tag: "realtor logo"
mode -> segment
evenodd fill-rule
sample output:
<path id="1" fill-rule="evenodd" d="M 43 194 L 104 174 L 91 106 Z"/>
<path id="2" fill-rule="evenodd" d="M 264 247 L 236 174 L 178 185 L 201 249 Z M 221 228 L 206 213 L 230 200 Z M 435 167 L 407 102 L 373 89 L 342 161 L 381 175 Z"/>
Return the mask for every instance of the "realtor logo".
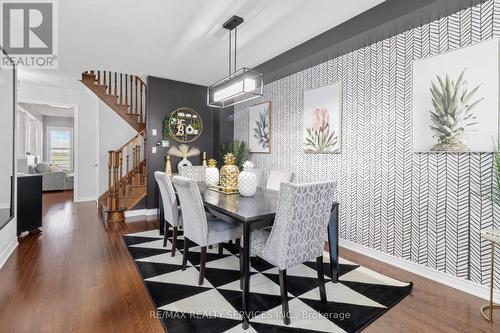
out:
<path id="1" fill-rule="evenodd" d="M 56 50 L 57 42 L 56 38 L 57 34 L 57 19 L 56 4 L 54 0 L 48 0 L 42 1 L 32 0 L 28 2 L 16 0 L 0 0 L 1 10 L 1 39 L 0 43 L 3 48 L 11 57 L 15 64 L 22 67 L 47 68 L 55 68 L 57 61 Z M 2 64 L 7 65 L 4 61 Z"/>

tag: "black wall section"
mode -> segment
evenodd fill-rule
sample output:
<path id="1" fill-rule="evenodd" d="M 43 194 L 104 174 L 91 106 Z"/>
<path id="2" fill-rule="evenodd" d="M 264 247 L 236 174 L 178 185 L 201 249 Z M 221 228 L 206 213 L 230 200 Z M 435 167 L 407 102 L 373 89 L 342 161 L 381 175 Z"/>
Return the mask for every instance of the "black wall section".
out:
<path id="1" fill-rule="evenodd" d="M 169 148 L 157 147 L 156 155 L 152 153 L 152 148 L 157 142 L 162 140 L 162 125 L 164 117 L 179 107 L 189 107 L 198 112 L 203 122 L 203 131 L 200 137 L 194 142 L 189 144 L 190 147 L 196 147 L 202 152 L 207 152 L 207 158 L 213 157 L 218 151 L 219 144 L 233 139 L 233 112 L 232 108 L 220 110 L 211 108 L 206 105 L 206 87 L 187 83 L 149 76 L 147 80 L 148 90 L 147 102 L 148 106 L 147 123 L 147 149 L 148 189 L 147 208 L 158 208 L 158 191 L 154 177 L 154 171 L 164 170 L 164 160 Z M 202 159 L 201 155 L 189 158 L 193 165 L 201 165 Z M 177 170 L 177 164 L 181 159 L 172 156 L 172 166 L 175 173 Z M 157 129 L 157 136 L 152 136 L 152 129 Z M 170 145 L 180 145 L 175 141 L 170 139 Z"/>
<path id="2" fill-rule="evenodd" d="M 213 140 L 214 146 L 213 157 L 219 162 L 218 166 L 221 167 L 222 156 L 220 156 L 220 145 L 228 142 L 234 140 L 234 111 L 233 107 L 229 107 L 224 109 L 215 109 L 214 114 L 214 133 Z"/>
<path id="3" fill-rule="evenodd" d="M 263 73 L 265 83 L 271 82 L 342 55 L 429 22 L 449 15 L 463 9 L 487 0 L 387 0 L 379 5 L 295 47 L 254 68 Z"/>

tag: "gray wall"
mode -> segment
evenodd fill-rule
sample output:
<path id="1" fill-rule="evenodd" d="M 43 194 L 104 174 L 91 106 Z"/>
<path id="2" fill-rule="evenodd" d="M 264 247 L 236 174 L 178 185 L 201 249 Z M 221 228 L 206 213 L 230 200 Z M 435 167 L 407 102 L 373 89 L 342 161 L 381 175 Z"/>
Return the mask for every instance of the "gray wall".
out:
<path id="1" fill-rule="evenodd" d="M 500 227 L 500 208 L 492 204 L 488 196 L 492 189 L 492 153 L 442 154 L 412 153 L 412 62 L 416 60 L 500 36 L 500 0 L 492 0 L 449 16 L 312 67 L 264 86 L 264 97 L 235 109 L 235 138 L 246 140 L 248 136 L 247 106 L 270 100 L 272 104 L 272 154 L 253 154 L 253 161 L 267 172 L 274 168 L 293 171 L 298 182 L 332 179 L 338 182 L 337 199 L 340 203 L 340 238 L 458 277 L 484 285 L 489 282 L 490 243 L 480 238 L 480 230 L 489 227 Z M 342 82 L 342 153 L 325 155 L 304 154 L 302 148 L 303 91 L 334 83 Z M 496 275 L 500 276 L 500 256 L 496 255 Z M 500 288 L 500 279 L 496 279 L 496 287 Z"/>
<path id="2" fill-rule="evenodd" d="M 206 104 L 206 87 L 187 83 L 149 76 L 147 80 L 148 88 L 147 103 L 148 107 L 147 122 L 147 157 L 148 179 L 148 191 L 147 208 L 158 208 L 158 192 L 153 173 L 158 170 L 164 170 L 164 160 L 169 148 L 157 147 L 157 153 L 152 155 L 152 148 L 157 142 L 162 140 L 162 125 L 164 117 L 179 107 L 189 107 L 198 112 L 203 122 L 203 131 L 201 136 L 188 146 L 197 148 L 202 152 L 207 152 L 208 159 L 218 152 L 218 144 L 233 139 L 233 126 L 232 117 L 233 113 L 231 109 L 222 110 L 209 108 Z M 201 165 L 202 160 L 201 156 L 188 158 L 194 165 Z M 172 157 L 172 165 L 175 173 L 179 158 Z M 152 129 L 157 129 L 157 136 L 152 136 Z M 170 140 L 170 145 L 179 145 L 175 140 Z"/>
<path id="3" fill-rule="evenodd" d="M 54 127 L 67 127 L 74 128 L 74 118 L 72 117 L 44 116 L 42 117 L 43 127 L 43 161 L 48 161 L 47 150 L 48 141 L 47 138 L 47 127 L 51 126 Z"/>

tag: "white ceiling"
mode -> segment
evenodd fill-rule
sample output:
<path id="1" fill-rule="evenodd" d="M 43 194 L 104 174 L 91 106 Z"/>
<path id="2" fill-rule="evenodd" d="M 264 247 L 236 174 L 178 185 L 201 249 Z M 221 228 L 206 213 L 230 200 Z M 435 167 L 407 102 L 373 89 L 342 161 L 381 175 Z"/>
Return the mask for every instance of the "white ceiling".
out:
<path id="1" fill-rule="evenodd" d="M 384 1 L 382 0 L 359 0 L 347 2 L 343 0 L 175 0 L 122 0 L 118 1 L 104 0 L 59 0 L 59 71 L 20 71 L 20 81 L 61 86 L 75 85 L 81 71 L 88 69 L 103 69 L 146 76 L 150 75 L 199 84 L 208 85 L 228 74 L 228 32 L 220 26 L 234 14 L 244 17 L 245 21 L 238 29 L 238 67 L 254 67 L 296 46 Z"/>
<path id="2" fill-rule="evenodd" d="M 64 107 L 52 105 L 39 104 L 31 103 L 21 103 L 21 102 L 17 104 L 19 104 L 23 109 L 36 116 L 38 115 L 45 116 L 69 117 L 74 117 L 73 108 L 71 107 Z"/>

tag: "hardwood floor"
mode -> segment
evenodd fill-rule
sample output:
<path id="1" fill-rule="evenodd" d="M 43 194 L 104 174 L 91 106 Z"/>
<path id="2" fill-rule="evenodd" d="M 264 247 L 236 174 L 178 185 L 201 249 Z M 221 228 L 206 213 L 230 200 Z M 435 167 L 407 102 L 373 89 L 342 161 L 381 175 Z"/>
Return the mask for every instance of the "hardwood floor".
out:
<path id="1" fill-rule="evenodd" d="M 150 317 L 150 313 L 154 308 L 121 239 L 122 234 L 157 228 L 156 220 L 141 220 L 124 224 L 115 224 L 106 231 L 94 203 L 72 203 L 72 192 L 57 192 L 44 195 L 44 209 L 43 232 L 39 235 L 28 235 L 21 238 L 18 248 L 0 272 L 0 332 L 163 332 L 160 322 Z M 500 312 L 495 314 L 496 326 L 491 326 L 480 317 L 479 308 L 485 301 L 342 248 L 341 255 L 349 260 L 401 280 L 414 282 L 414 290 L 412 294 L 368 327 L 364 332 L 500 332 Z"/>
<path id="2" fill-rule="evenodd" d="M 92 203 L 72 203 L 72 192 L 57 192 L 44 195 L 43 202 L 44 207 L 43 232 L 39 235 L 29 235 L 20 239 L 18 248 L 0 272 L 0 332 L 164 332 L 158 319 L 150 318 L 150 311 L 154 310 L 148 295 L 121 239 L 122 234 L 155 228 L 156 224 L 151 221 L 141 221 L 114 226 L 106 231 L 97 212 L 96 205 Z"/>

